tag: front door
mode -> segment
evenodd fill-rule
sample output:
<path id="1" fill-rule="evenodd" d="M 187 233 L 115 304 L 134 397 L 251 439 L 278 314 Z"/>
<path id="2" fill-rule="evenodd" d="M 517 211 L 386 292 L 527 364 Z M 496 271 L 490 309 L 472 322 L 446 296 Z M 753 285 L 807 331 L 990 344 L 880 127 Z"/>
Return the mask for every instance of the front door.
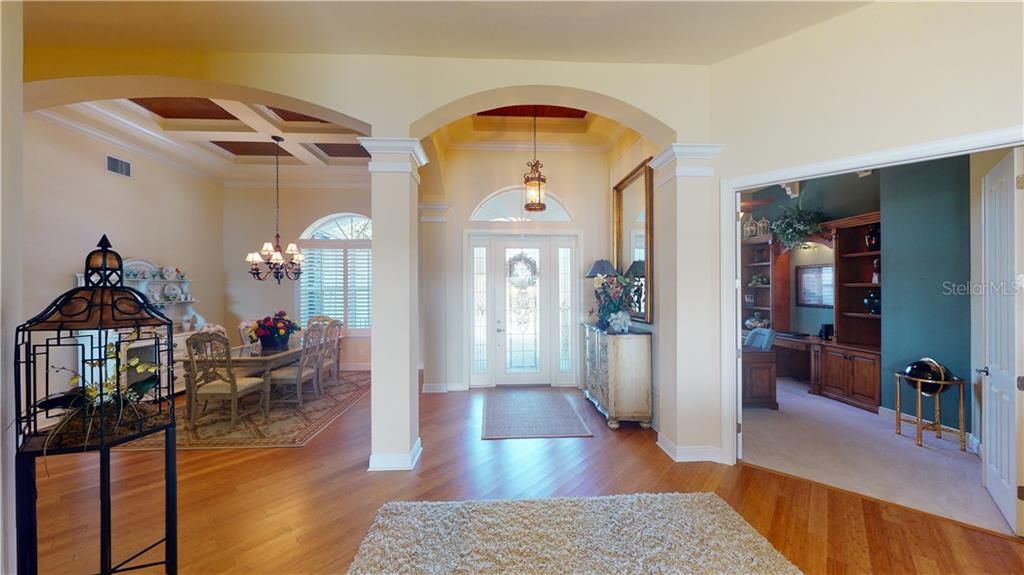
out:
<path id="1" fill-rule="evenodd" d="M 491 284 L 495 286 L 495 328 L 492 381 L 497 385 L 520 384 L 550 384 L 551 351 L 548 337 L 553 323 L 550 281 L 549 245 L 546 241 L 522 239 L 495 241 Z"/>
<path id="2" fill-rule="evenodd" d="M 982 387 L 982 453 L 985 485 L 1010 525 L 1018 535 L 1024 532 L 1024 508 L 1018 498 L 1020 430 L 1019 421 L 1021 394 L 1017 389 L 1017 378 L 1024 374 L 1021 364 L 1024 356 L 1017 348 L 1024 341 L 1022 325 L 1021 291 L 1024 277 L 1024 236 L 1022 232 L 1024 204 L 1017 196 L 1023 192 L 1015 189 L 1015 175 L 1024 173 L 1024 148 L 1007 154 L 985 177 L 983 183 L 983 275 L 984 359 Z"/>
<path id="3" fill-rule="evenodd" d="M 575 258 L 575 239 L 568 237 L 531 236 L 519 237 L 471 237 L 469 263 L 471 298 L 469 303 L 470 320 L 470 381 L 472 386 L 529 385 L 576 385 L 576 350 L 580 320 L 576 304 L 580 273 Z"/>

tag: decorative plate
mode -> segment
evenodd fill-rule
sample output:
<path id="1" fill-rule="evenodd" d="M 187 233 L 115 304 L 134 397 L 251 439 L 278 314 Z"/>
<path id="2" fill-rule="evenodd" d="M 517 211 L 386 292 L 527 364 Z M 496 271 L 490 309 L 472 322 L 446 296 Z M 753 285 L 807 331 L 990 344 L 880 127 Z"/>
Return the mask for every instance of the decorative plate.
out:
<path id="1" fill-rule="evenodd" d="M 171 283 L 165 285 L 163 289 L 163 293 L 167 300 L 172 301 L 177 301 L 180 299 L 182 292 L 181 288 L 176 284 Z"/>
<path id="2" fill-rule="evenodd" d="M 162 278 L 168 280 L 172 280 L 176 278 L 176 271 L 174 267 L 166 266 L 161 269 Z"/>

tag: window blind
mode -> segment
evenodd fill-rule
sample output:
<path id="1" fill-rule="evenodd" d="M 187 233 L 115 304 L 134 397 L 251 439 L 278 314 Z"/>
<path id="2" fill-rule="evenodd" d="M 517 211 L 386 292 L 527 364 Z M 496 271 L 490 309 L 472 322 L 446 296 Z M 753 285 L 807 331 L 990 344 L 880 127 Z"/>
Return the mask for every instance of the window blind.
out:
<path id="1" fill-rule="evenodd" d="M 368 328 L 371 324 L 372 296 L 372 249 L 363 247 L 340 247 L 336 248 L 308 248 L 302 250 L 306 258 L 303 267 L 303 273 L 300 279 L 300 321 L 306 326 L 310 318 L 321 314 L 342 321 L 348 328 Z"/>

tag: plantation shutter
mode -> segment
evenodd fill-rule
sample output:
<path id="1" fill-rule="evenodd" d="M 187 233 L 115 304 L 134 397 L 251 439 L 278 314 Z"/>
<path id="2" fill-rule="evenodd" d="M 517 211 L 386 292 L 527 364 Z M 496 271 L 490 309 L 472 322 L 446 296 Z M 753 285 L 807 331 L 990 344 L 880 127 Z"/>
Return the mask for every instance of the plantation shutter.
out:
<path id="1" fill-rule="evenodd" d="M 372 252 L 370 248 L 347 248 L 347 287 L 346 292 L 347 300 L 346 315 L 348 319 L 347 326 L 354 328 L 366 328 L 371 326 L 372 296 Z"/>
<path id="2" fill-rule="evenodd" d="M 322 289 L 322 261 L 320 249 L 303 249 L 302 252 L 305 257 L 300 282 L 300 325 L 306 326 L 310 318 L 324 313 Z"/>

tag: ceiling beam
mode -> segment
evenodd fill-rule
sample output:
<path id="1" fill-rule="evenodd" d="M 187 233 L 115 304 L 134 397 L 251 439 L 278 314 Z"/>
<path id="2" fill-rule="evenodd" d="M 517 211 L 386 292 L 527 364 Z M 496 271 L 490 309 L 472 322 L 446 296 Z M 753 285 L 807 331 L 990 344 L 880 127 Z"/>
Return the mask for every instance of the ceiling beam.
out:
<path id="1" fill-rule="evenodd" d="M 310 150 L 300 142 L 289 138 L 289 134 L 283 131 L 273 119 L 256 107 L 245 103 L 227 100 L 214 99 L 213 101 L 268 140 L 273 135 L 277 135 L 286 139 L 280 145 L 293 156 L 308 165 L 326 165 L 325 160 Z"/>

